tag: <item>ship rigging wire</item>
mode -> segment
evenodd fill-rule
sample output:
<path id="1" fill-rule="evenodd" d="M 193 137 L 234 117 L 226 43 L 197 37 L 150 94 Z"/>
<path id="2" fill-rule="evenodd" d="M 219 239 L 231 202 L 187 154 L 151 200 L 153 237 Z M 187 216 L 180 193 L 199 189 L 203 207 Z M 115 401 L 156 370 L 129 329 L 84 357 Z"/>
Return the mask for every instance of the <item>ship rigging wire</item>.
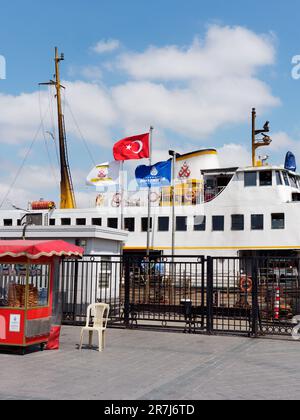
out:
<path id="1" fill-rule="evenodd" d="M 64 97 L 64 101 L 66 108 L 68 108 L 69 111 L 75 125 L 78 131 L 80 137 L 92 162 L 94 166 L 96 166 L 96 162 L 95 161 L 92 153 L 88 145 L 88 143 L 83 134 L 81 130 L 74 114 L 72 110 L 72 108 L 70 104 L 66 98 L 66 94 Z"/>
<path id="2" fill-rule="evenodd" d="M 37 141 L 41 131 L 45 134 L 44 127 L 44 120 L 49 110 L 48 108 L 44 115 L 41 112 L 41 121 L 39 126 L 34 136 L 32 141 L 29 146 L 27 151 L 22 161 L 20 166 L 17 171 L 15 176 L 6 193 L 1 201 L 0 207 L 1 209 L 6 201 L 14 188 L 20 176 L 29 157 L 36 142 Z"/>
<path id="3" fill-rule="evenodd" d="M 59 149 L 58 146 L 57 139 L 58 137 L 55 123 L 54 108 L 53 102 L 55 97 L 54 88 L 53 86 L 49 85 L 48 93 L 49 97 L 50 111 L 51 120 L 52 130 L 52 134 L 54 138 L 55 149 L 58 168 L 60 167 Z"/>
<path id="4" fill-rule="evenodd" d="M 59 182 L 57 176 L 54 166 L 51 156 L 48 143 L 46 136 L 47 130 L 46 132 L 45 126 L 45 122 L 42 111 L 41 96 L 41 89 L 39 89 L 39 107 L 40 117 L 42 128 L 43 135 L 45 147 L 53 177 L 56 184 L 57 185 L 59 186 Z M 49 110 L 51 115 L 51 102 L 49 102 L 49 107 L 46 112 L 46 114 L 47 114 Z"/>
<path id="5" fill-rule="evenodd" d="M 13 181 L 7 191 L 4 197 L 1 202 L 0 207 L 1 209 L 7 200 L 17 181 L 21 173 L 30 154 L 33 148 L 33 147 L 37 140 L 41 130 L 42 130 L 42 125 L 41 123 L 28 149 L 18 170 L 15 176 Z"/>

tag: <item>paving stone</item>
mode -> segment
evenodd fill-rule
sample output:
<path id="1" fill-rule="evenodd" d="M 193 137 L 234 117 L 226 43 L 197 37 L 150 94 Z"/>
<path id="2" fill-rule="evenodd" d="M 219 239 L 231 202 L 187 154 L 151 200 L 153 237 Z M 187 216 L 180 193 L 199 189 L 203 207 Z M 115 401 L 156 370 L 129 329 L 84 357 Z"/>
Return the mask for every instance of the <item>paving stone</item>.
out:
<path id="1" fill-rule="evenodd" d="M 23 357 L 11 354 L 0 353 L 1 369 L 0 400 L 35 399 L 52 400 L 56 399 L 145 400 L 177 400 L 202 399 L 217 400 L 298 399 L 300 384 L 300 342 L 232 337 L 222 337 L 136 330 L 126 330 L 110 329 L 107 333 L 107 348 L 102 354 L 95 350 L 85 349 L 81 352 L 77 349 L 80 329 L 75 327 L 64 327 L 62 331 L 61 351 L 32 353 Z"/>

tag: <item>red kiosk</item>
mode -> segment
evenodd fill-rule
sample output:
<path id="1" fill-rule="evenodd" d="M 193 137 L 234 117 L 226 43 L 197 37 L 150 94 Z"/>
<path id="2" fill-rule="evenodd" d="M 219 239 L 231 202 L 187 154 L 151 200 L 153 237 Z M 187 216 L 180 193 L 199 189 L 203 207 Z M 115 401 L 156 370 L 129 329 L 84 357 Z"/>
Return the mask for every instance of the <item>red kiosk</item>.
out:
<path id="1" fill-rule="evenodd" d="M 49 339 L 53 312 L 53 301 L 54 285 L 59 285 L 59 262 L 64 257 L 83 257 L 83 249 L 60 240 L 53 241 L 49 240 L 39 241 L 21 240 L 13 241 L 0 241 L 0 346 L 13 346 L 25 349 L 30 346 L 40 344 L 42 349 Z"/>

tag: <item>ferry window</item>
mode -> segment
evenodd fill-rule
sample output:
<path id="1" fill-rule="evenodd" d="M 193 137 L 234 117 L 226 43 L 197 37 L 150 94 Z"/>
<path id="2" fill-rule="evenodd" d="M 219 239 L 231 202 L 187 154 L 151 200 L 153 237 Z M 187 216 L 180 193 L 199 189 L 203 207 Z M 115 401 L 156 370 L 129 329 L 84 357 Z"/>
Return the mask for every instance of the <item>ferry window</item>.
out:
<path id="1" fill-rule="evenodd" d="M 224 216 L 213 216 L 212 223 L 213 221 L 213 231 L 224 231 L 225 220 Z"/>
<path id="2" fill-rule="evenodd" d="M 86 224 L 86 219 L 82 218 L 78 218 L 77 220 L 76 218 L 76 225 L 79 226 L 85 226 Z"/>
<path id="3" fill-rule="evenodd" d="M 290 186 L 287 172 L 283 172 L 283 174 L 284 182 L 286 186 Z"/>
<path id="4" fill-rule="evenodd" d="M 110 228 L 114 229 L 118 229 L 118 218 L 108 218 L 107 223 L 107 227 Z"/>
<path id="5" fill-rule="evenodd" d="M 169 217 L 159 217 L 158 222 L 158 231 L 161 232 L 168 232 L 169 230 Z"/>
<path id="6" fill-rule="evenodd" d="M 244 229 L 244 215 L 232 215 L 232 230 L 235 231 L 243 231 Z"/>
<path id="7" fill-rule="evenodd" d="M 296 188 L 297 188 L 297 184 L 296 177 L 291 175 L 289 175 L 290 183 L 291 187 Z"/>
<path id="8" fill-rule="evenodd" d="M 180 217 L 176 217 L 176 231 L 180 232 L 184 232 L 187 231 L 187 217 L 183 217 L 179 216 Z"/>
<path id="9" fill-rule="evenodd" d="M 62 218 L 61 221 L 61 225 L 66 226 L 72 225 L 71 224 L 71 219 L 69 218 Z"/>
<path id="10" fill-rule="evenodd" d="M 18 219 L 17 222 L 17 226 L 21 226 L 21 219 Z"/>
<path id="11" fill-rule="evenodd" d="M 264 215 L 252 215 L 251 218 L 251 229 L 254 230 L 263 230 L 264 228 Z"/>
<path id="12" fill-rule="evenodd" d="M 194 216 L 194 231 L 205 231 L 206 229 L 206 216 Z"/>
<path id="13" fill-rule="evenodd" d="M 272 229 L 285 229 L 285 215 L 283 214 L 272 214 Z"/>
<path id="14" fill-rule="evenodd" d="M 276 179 L 277 185 L 283 185 L 283 181 L 282 180 L 280 171 L 276 171 Z"/>
<path id="15" fill-rule="evenodd" d="M 92 225 L 95 226 L 102 226 L 102 219 L 100 218 L 92 218 Z"/>
<path id="16" fill-rule="evenodd" d="M 130 232 L 134 232 L 135 230 L 135 218 L 125 218 L 124 223 L 125 230 L 126 230 Z"/>
<path id="17" fill-rule="evenodd" d="M 56 219 L 50 219 L 49 222 L 50 227 L 51 226 L 55 226 L 56 222 Z"/>
<path id="18" fill-rule="evenodd" d="M 141 221 L 142 228 L 142 232 L 147 232 L 148 230 L 148 217 L 144 217 L 146 218 L 142 218 L 142 223 Z M 150 228 L 151 230 L 153 225 L 152 221 L 152 217 L 150 220 Z"/>
<path id="19" fill-rule="evenodd" d="M 13 226 L 13 220 L 11 219 L 4 219 L 4 226 L 7 227 Z"/>
<path id="20" fill-rule="evenodd" d="M 292 196 L 292 201 L 295 202 L 300 202 L 300 194 L 298 193 L 293 193 Z"/>
<path id="21" fill-rule="evenodd" d="M 259 173 L 260 186 L 272 186 L 272 171 L 263 171 Z"/>
<path id="22" fill-rule="evenodd" d="M 256 186 L 257 184 L 257 172 L 245 172 L 244 175 L 244 181 L 245 187 L 249 187 Z"/>

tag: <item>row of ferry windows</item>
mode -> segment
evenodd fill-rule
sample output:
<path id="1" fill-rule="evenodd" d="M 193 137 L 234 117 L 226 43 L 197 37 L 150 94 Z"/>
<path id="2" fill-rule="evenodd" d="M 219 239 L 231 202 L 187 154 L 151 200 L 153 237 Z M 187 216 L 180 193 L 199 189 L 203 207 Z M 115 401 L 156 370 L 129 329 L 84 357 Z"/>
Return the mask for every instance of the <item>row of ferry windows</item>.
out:
<path id="1" fill-rule="evenodd" d="M 231 231 L 243 231 L 245 228 L 245 219 L 244 215 L 231 215 Z M 271 225 L 272 229 L 285 229 L 285 215 L 282 213 L 271 214 Z M 255 214 L 257 215 L 251 215 L 251 230 L 264 230 L 264 215 Z M 212 216 L 212 231 L 225 231 L 225 216 Z M 206 231 L 207 221 L 206 216 L 194 216 L 194 231 Z M 188 230 L 188 218 L 184 216 L 178 216 L 176 219 L 176 231 L 183 232 Z M 159 217 L 157 230 L 160 232 L 168 232 L 170 229 L 170 217 Z M 136 228 L 136 222 L 135 218 L 124 218 L 124 229 L 130 232 L 135 232 Z M 120 227 L 118 218 L 107 218 L 107 228 L 117 229 Z M 147 232 L 148 228 L 148 218 L 141 218 L 141 232 Z M 64 218 L 60 220 L 62 226 L 71 226 L 71 218 Z M 97 226 L 102 226 L 102 218 L 96 218 L 92 220 L 92 225 Z M 85 219 L 76 219 L 76 226 L 83 226 L 87 224 Z M 4 219 L 4 226 L 12 226 L 14 222 L 10 219 Z M 56 219 L 50 219 L 50 226 L 54 226 L 56 223 Z M 150 223 L 151 230 L 153 226 L 152 217 Z"/>
<path id="2" fill-rule="evenodd" d="M 231 215 L 231 231 L 245 231 L 245 215 Z M 281 229 L 285 229 L 285 214 L 271 214 L 271 228 L 275 230 Z M 264 230 L 265 224 L 265 216 L 260 214 L 251 215 L 251 230 Z M 225 231 L 225 216 L 212 216 L 212 231 Z M 206 216 L 194 216 L 194 231 L 206 231 L 207 227 L 207 220 Z M 170 229 L 170 221 L 169 217 L 159 217 L 157 229 L 158 232 L 168 232 Z M 188 218 L 179 216 L 176 219 L 176 232 L 186 232 L 188 229 Z M 124 219 L 125 229 L 130 232 L 135 232 L 136 225 L 136 221 L 133 217 Z M 141 218 L 141 228 L 142 232 L 147 232 L 148 228 L 148 218 Z M 153 222 L 151 217 L 150 224 L 150 229 L 153 229 Z M 117 226 L 117 219 L 114 220 Z"/>
<path id="3" fill-rule="evenodd" d="M 231 230 L 236 231 L 243 231 L 245 228 L 245 219 L 244 215 L 231 215 Z M 271 214 L 271 225 L 272 229 L 285 229 L 285 215 L 280 213 Z M 251 215 L 251 230 L 264 230 L 264 215 Z M 212 216 L 212 231 L 225 231 L 225 216 Z M 206 231 L 207 221 L 206 216 L 194 216 L 194 231 Z M 176 219 L 176 231 L 183 232 L 188 230 L 188 218 L 184 216 L 178 216 Z M 168 232 L 170 229 L 170 217 L 159 217 L 157 230 L 160 232 Z M 136 222 L 135 218 L 124 218 L 124 229 L 130 232 L 135 232 L 136 228 Z M 107 218 L 107 228 L 117 229 L 120 227 L 118 218 Z M 147 232 L 148 228 L 148 218 L 141 218 L 141 232 Z M 71 218 L 64 218 L 60 220 L 62 226 L 71 226 Z M 92 221 L 92 225 L 97 226 L 102 226 L 102 218 L 94 218 Z M 76 226 L 84 226 L 87 224 L 85 219 L 76 219 Z M 4 226 L 13 226 L 13 219 L 5 219 L 3 222 Z M 56 219 L 50 219 L 50 226 L 55 226 L 56 222 Z M 151 230 L 153 226 L 152 217 L 150 223 Z"/>
<path id="4" fill-rule="evenodd" d="M 244 172 L 244 183 L 245 187 L 254 187 L 258 185 L 261 186 L 273 186 L 273 178 L 272 171 L 263 171 L 259 172 L 255 171 L 249 172 Z M 300 176 L 292 175 L 285 171 L 275 171 L 276 179 L 276 184 L 279 186 L 283 185 L 288 186 L 295 188 L 300 188 Z"/>

